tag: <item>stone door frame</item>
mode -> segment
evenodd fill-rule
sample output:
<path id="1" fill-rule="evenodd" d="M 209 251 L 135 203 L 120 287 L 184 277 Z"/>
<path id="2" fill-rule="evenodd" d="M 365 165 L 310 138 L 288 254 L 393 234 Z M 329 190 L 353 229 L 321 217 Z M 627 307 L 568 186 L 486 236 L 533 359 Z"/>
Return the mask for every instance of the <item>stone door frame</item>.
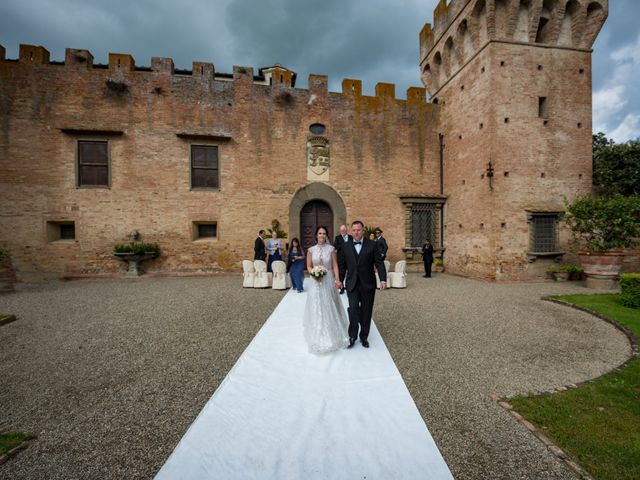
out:
<path id="1" fill-rule="evenodd" d="M 334 189 L 323 183 L 315 182 L 307 185 L 298 190 L 294 195 L 290 203 L 289 210 L 289 238 L 300 237 L 300 214 L 302 209 L 309 201 L 320 200 L 328 204 L 333 212 L 333 231 L 338 233 L 340 225 L 346 224 L 347 213 L 345 204 L 341 197 Z M 333 238 L 329 240 L 333 243 Z"/>

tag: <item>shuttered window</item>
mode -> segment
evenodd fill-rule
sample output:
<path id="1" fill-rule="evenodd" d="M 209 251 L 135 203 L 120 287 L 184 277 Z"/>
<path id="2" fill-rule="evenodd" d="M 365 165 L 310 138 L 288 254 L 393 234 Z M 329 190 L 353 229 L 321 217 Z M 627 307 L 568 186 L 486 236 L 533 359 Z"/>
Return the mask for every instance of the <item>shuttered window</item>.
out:
<path id="1" fill-rule="evenodd" d="M 108 141 L 78 141 L 78 186 L 109 186 L 109 172 Z"/>
<path id="2" fill-rule="evenodd" d="M 219 188 L 218 147 L 215 146 L 191 146 L 191 184 L 192 188 Z"/>

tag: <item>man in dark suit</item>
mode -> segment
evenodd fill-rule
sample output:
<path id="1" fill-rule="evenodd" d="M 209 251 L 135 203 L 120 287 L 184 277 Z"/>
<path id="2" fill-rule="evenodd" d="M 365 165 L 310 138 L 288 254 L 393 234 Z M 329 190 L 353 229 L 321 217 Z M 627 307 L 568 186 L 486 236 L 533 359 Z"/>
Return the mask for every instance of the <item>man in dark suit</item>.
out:
<path id="1" fill-rule="evenodd" d="M 347 233 L 347 225 L 341 225 L 339 229 L 340 234 L 335 236 L 334 242 L 334 246 L 336 250 L 336 254 L 339 256 L 342 249 L 345 244 L 349 241 L 353 239 L 353 237 Z M 342 294 L 345 292 L 345 287 L 344 285 L 345 281 L 346 271 L 340 271 L 340 280 L 343 284 L 341 289 L 339 293 Z"/>
<path id="2" fill-rule="evenodd" d="M 265 260 L 266 256 L 265 249 L 264 237 L 266 233 L 265 230 L 260 230 L 258 236 L 255 241 L 254 246 L 254 260 Z"/>
<path id="3" fill-rule="evenodd" d="M 346 281 L 346 287 L 349 303 L 348 313 L 349 317 L 349 349 L 353 346 L 358 337 L 365 348 L 369 347 L 368 338 L 370 327 L 376 288 L 376 280 L 374 272 L 374 265 L 377 270 L 381 282 L 380 291 L 384 290 L 386 286 L 386 271 L 377 242 L 363 238 L 364 228 L 362 221 L 356 221 L 352 223 L 353 239 L 348 241 L 343 247 L 338 257 L 339 272 L 349 271 Z"/>
<path id="4" fill-rule="evenodd" d="M 375 231 L 376 241 L 379 245 L 379 249 L 382 256 L 382 260 L 385 260 L 388 247 L 387 243 L 382 234 L 383 234 L 382 230 L 378 227 Z"/>

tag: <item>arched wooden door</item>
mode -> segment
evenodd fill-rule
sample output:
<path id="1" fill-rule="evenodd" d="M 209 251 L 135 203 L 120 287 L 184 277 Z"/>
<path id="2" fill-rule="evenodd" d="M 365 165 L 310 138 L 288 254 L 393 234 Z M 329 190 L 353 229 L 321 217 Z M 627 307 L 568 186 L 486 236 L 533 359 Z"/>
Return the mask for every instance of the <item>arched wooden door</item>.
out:
<path id="1" fill-rule="evenodd" d="M 328 241 L 333 243 L 333 212 L 328 204 L 319 200 L 314 200 L 305 204 L 300 213 L 300 228 L 301 236 L 300 240 L 304 251 L 316 243 L 315 234 L 317 226 L 325 226 L 328 230 Z"/>

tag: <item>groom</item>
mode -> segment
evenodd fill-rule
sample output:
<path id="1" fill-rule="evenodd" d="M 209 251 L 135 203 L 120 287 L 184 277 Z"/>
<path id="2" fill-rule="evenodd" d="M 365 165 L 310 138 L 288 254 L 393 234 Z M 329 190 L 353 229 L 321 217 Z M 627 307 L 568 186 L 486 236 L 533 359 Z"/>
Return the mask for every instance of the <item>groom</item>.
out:
<path id="1" fill-rule="evenodd" d="M 376 242 L 364 238 L 364 224 L 360 221 L 354 221 L 352 225 L 352 238 L 345 243 L 338 256 L 339 269 L 341 279 L 343 273 L 347 270 L 346 287 L 349 304 L 348 312 L 349 318 L 349 349 L 353 346 L 359 335 L 362 344 L 365 348 L 369 348 L 368 338 L 371 321 L 376 285 L 376 280 L 374 272 L 374 265 L 377 270 L 381 283 L 380 289 L 384 290 L 386 286 L 386 270 L 379 250 L 380 246 Z"/>

